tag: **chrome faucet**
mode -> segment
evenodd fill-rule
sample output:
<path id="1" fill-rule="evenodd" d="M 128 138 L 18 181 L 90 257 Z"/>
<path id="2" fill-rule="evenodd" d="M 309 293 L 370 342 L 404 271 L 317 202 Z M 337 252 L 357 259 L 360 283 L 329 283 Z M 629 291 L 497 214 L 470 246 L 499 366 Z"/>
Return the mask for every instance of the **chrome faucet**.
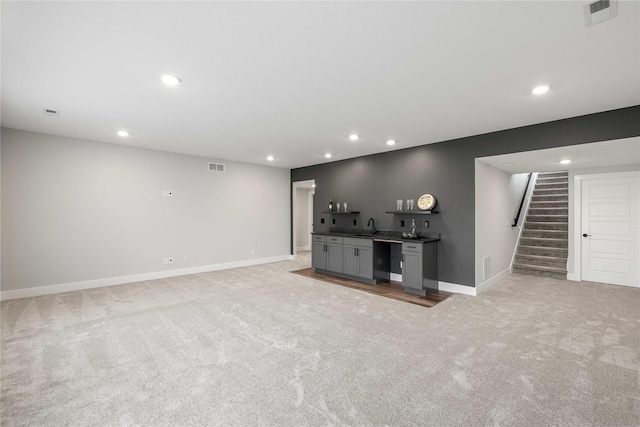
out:
<path id="1" fill-rule="evenodd" d="M 375 234 L 375 220 L 373 218 L 369 218 L 367 225 L 372 227 L 371 232 L 372 230 L 372 234 Z"/>
<path id="2" fill-rule="evenodd" d="M 416 226 L 415 219 L 412 219 L 412 233 L 411 231 L 412 236 L 415 236 L 416 234 Z"/>

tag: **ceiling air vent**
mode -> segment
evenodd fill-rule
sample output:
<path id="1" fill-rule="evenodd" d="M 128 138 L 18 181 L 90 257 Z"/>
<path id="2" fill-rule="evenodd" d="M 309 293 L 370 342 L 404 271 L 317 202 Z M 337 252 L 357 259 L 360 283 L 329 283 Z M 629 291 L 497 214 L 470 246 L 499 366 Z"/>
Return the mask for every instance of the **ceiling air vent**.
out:
<path id="1" fill-rule="evenodd" d="M 220 164 L 209 162 L 208 165 L 208 169 L 209 171 L 220 172 L 225 172 L 225 166 L 224 164 Z"/>
<path id="2" fill-rule="evenodd" d="M 617 15 L 617 0 L 596 0 L 598 1 L 586 3 L 583 7 L 586 27 L 594 25 L 616 17 Z"/>
<path id="3" fill-rule="evenodd" d="M 59 117 L 60 115 L 60 114 L 59 110 L 56 110 L 47 108 L 43 108 L 43 114 L 49 116 Z"/>

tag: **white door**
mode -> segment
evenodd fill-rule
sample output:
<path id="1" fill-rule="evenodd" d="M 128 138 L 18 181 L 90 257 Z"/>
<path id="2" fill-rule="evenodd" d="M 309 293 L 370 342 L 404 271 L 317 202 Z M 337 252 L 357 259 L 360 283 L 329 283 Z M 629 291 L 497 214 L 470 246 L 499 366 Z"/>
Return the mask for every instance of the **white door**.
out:
<path id="1" fill-rule="evenodd" d="M 581 222 L 582 226 L 581 251 L 582 280 L 630 286 L 640 287 L 640 267 L 640 212 L 639 208 L 640 176 L 631 177 L 586 179 L 582 181 L 581 207 L 582 215 Z"/>

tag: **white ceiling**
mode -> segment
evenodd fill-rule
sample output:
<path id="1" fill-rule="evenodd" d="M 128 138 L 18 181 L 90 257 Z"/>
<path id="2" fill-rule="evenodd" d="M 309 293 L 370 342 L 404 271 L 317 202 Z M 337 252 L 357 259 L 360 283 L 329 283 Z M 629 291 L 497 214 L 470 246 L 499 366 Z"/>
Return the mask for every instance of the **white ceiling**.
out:
<path id="1" fill-rule="evenodd" d="M 324 152 L 334 153 L 332 161 L 390 150 L 383 142 L 392 137 L 403 148 L 640 104 L 640 1 L 620 1 L 617 18 L 589 27 L 585 26 L 581 1 L 306 2 L 3 2 L 2 6 L 2 126 L 66 136 L 290 168 L 326 162 Z M 164 87 L 158 78 L 164 73 L 176 73 L 184 82 L 177 88 Z M 532 96 L 528 90 L 542 82 L 552 85 L 552 91 L 541 97 Z M 44 116 L 43 107 L 61 110 L 60 118 Z M 134 134 L 125 141 L 114 134 L 121 128 Z M 346 136 L 352 131 L 363 135 L 360 141 L 350 142 Z M 270 153 L 277 159 L 269 164 L 265 158 Z"/>
<path id="2" fill-rule="evenodd" d="M 477 159 L 501 170 L 512 173 L 544 172 L 548 171 L 586 169 L 591 168 L 624 165 L 640 165 L 640 136 L 612 141 L 577 145 L 502 155 L 479 158 Z M 571 160 L 571 164 L 565 165 L 559 164 L 560 160 Z"/>

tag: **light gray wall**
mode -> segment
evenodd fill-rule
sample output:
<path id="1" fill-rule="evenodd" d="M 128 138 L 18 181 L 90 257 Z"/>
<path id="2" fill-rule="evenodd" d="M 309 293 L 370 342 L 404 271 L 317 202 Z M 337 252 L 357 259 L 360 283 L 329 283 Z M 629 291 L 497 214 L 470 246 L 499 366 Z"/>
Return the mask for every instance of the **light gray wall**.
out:
<path id="1" fill-rule="evenodd" d="M 579 190 L 575 188 L 575 177 L 582 175 L 598 174 L 633 171 L 640 171 L 640 164 L 632 164 L 628 165 L 613 166 L 598 168 L 586 168 L 569 170 L 569 184 L 568 188 L 569 200 L 569 210 L 568 225 L 569 229 L 568 240 L 568 253 L 569 255 L 567 265 L 568 277 L 571 278 L 576 272 L 577 259 L 580 257 L 580 252 L 576 246 L 575 242 L 576 238 L 576 225 L 580 224 L 581 218 L 576 217 L 575 198 L 575 192 Z"/>
<path id="2" fill-rule="evenodd" d="M 519 233 L 519 227 L 512 227 L 513 220 L 518 208 L 526 182 L 527 174 L 517 174 L 513 175 L 493 167 L 476 159 L 475 170 L 475 273 L 476 286 L 498 275 L 510 267 L 511 261 Z M 483 259 L 487 256 L 491 256 L 491 274 L 487 279 L 483 279 Z"/>
<path id="3" fill-rule="evenodd" d="M 290 170 L 129 147 L 7 129 L 2 129 L 1 150 L 1 198 L 2 290 L 6 291 L 106 278 L 288 255 L 290 242 Z M 226 173 L 211 172 L 206 169 L 208 160 L 226 164 Z M 163 257 L 175 257 L 174 265 L 162 265 Z M 173 190 L 173 197 L 162 197 L 163 190 Z"/>
<path id="4" fill-rule="evenodd" d="M 306 250 L 310 250 L 310 226 L 309 197 L 311 190 L 299 188 L 297 188 L 295 200 L 296 206 L 296 248 L 309 248 Z"/>

